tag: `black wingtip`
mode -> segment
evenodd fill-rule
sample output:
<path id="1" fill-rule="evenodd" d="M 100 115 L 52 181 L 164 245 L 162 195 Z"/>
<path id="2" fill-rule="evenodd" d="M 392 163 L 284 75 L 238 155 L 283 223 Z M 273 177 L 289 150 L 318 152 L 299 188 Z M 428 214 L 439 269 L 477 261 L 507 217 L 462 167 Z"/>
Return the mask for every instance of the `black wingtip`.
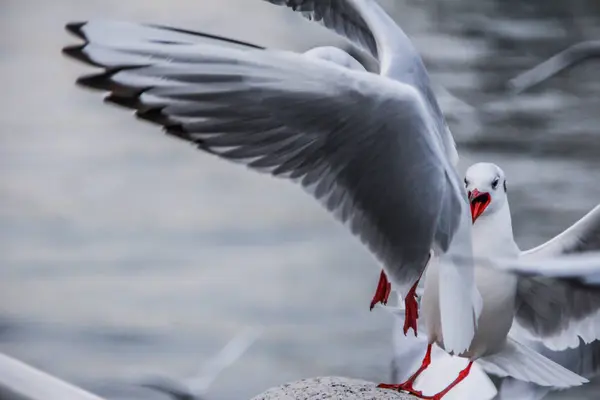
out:
<path id="1" fill-rule="evenodd" d="M 85 36 L 82 31 L 83 26 L 84 26 L 88 23 L 85 21 L 83 22 L 72 22 L 65 25 L 65 29 L 70 33 L 80 38 L 85 40 Z"/>
<path id="2" fill-rule="evenodd" d="M 190 137 L 188 133 L 184 128 L 182 124 L 178 123 L 171 123 L 173 124 L 165 125 L 164 129 L 167 134 L 187 141 L 190 141 Z"/>
<path id="3" fill-rule="evenodd" d="M 83 43 L 85 44 L 73 45 L 67 46 L 62 49 L 62 53 L 66 56 L 86 64 L 98 67 L 103 67 L 102 65 L 97 63 L 90 59 L 88 55 L 84 51 L 84 50 L 88 43 Z"/>
<path id="4" fill-rule="evenodd" d="M 85 44 L 79 44 L 75 45 L 71 45 L 67 46 L 62 49 L 62 53 L 67 56 L 72 58 L 79 59 L 83 56 L 82 51 L 85 46 Z"/>
<path id="5" fill-rule="evenodd" d="M 130 109 L 139 109 L 140 105 L 139 99 L 135 96 L 122 96 L 114 94 L 110 94 L 103 99 L 107 103 L 113 104 Z"/>
<path id="6" fill-rule="evenodd" d="M 112 74 L 109 72 L 87 75 L 81 77 L 76 80 L 77 84 L 91 89 L 106 90 L 110 90 L 110 78 Z"/>
<path id="7" fill-rule="evenodd" d="M 141 110 L 136 113 L 137 117 L 143 120 L 162 125 L 166 125 L 170 123 L 168 116 L 164 115 L 162 111 L 162 107 L 156 107 L 145 110 Z"/>

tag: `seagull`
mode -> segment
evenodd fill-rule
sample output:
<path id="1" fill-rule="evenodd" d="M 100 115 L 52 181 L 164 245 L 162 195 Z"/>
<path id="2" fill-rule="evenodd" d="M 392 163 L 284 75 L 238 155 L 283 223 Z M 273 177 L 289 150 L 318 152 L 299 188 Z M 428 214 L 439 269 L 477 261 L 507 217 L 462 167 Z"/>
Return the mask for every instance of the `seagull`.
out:
<path id="1" fill-rule="evenodd" d="M 297 182 L 351 230 L 383 265 L 384 273 L 404 295 L 407 317 L 406 331 L 417 328 L 416 287 L 433 252 L 440 261 L 440 272 L 444 277 L 440 292 L 445 343 L 448 350 L 460 353 L 467 349 L 474 334 L 481 297 L 475 288 L 470 233 L 470 215 L 467 194 L 455 167 L 458 159 L 455 143 L 432 91 L 428 74 L 419 55 L 406 35 L 374 0 L 340 0 L 325 2 L 303 1 L 269 1 L 296 9 L 346 37 L 378 60 L 378 73 L 344 67 L 328 60 L 290 52 L 260 49 L 242 49 L 198 43 L 195 34 L 167 27 L 144 25 L 126 32 L 106 34 L 101 21 L 67 24 L 67 30 L 84 40 L 83 44 L 64 48 L 65 55 L 104 69 L 102 73 L 80 78 L 77 82 L 85 87 L 111 91 L 106 101 L 135 109 L 139 118 L 163 125 L 167 134 L 190 142 L 205 152 L 244 164 L 253 169 Z M 454 260 L 457 255 L 466 255 L 459 267 Z"/>
<path id="2" fill-rule="evenodd" d="M 536 66 L 520 74 L 509 81 L 508 86 L 513 93 L 519 93 L 529 89 L 557 74 L 563 70 L 574 66 L 585 60 L 592 58 L 600 58 L 600 40 L 591 40 L 575 44 L 560 52 Z"/>
<path id="3" fill-rule="evenodd" d="M 459 354 L 472 360 L 492 351 L 486 345 L 493 344 L 502 356 L 493 360 L 497 369 L 508 368 L 518 363 L 546 370 L 531 372 L 533 382 L 571 387 L 585 380 L 512 341 L 503 346 L 506 333 L 490 331 L 489 312 L 480 318 L 484 305 L 476 285 L 471 232 L 473 218 L 496 208 L 473 191 L 469 195 L 456 169 L 458 158 L 455 143 L 435 98 L 423 62 L 406 35 L 374 0 L 342 0 L 323 2 L 292 0 L 269 2 L 294 8 L 350 39 L 378 60 L 378 73 L 349 68 L 326 59 L 283 51 L 216 46 L 196 41 L 196 34 L 166 27 L 141 25 L 130 35 L 105 35 L 102 21 L 67 24 L 67 29 L 84 40 L 83 44 L 64 48 L 64 54 L 105 70 L 78 80 L 79 85 L 111 92 L 106 101 L 134 109 L 139 118 L 162 125 L 167 134 L 190 142 L 205 152 L 246 165 L 252 169 L 298 182 L 365 244 L 383 265 L 384 274 L 404 297 L 406 331 L 417 328 L 418 308 L 415 291 L 428 264 L 422 308 L 428 330 L 429 347 L 435 343 L 451 354 Z M 519 280 L 511 274 L 541 274 L 539 263 L 523 265 L 514 262 L 501 264 L 505 271 L 489 270 L 510 284 Z M 444 390 L 428 398 L 439 400 L 470 373 L 466 370 Z M 597 264 L 586 261 L 578 265 L 577 275 L 596 273 Z M 549 274 L 572 277 L 555 261 Z M 394 388 L 415 392 L 411 380 Z M 502 310 L 502 321 L 511 320 L 512 310 Z M 414 376 L 418 376 L 427 366 L 425 361 Z"/>
<path id="4" fill-rule="evenodd" d="M 255 328 L 247 328 L 234 337 L 226 346 L 203 367 L 201 371 L 193 377 L 183 382 L 171 378 L 159 376 L 146 378 L 140 382 L 140 386 L 165 394 L 176 400 L 200 400 L 205 399 L 205 396 L 212 384 L 223 370 L 231 365 L 240 358 L 247 349 L 261 336 L 263 331 L 262 327 Z"/>
<path id="5" fill-rule="evenodd" d="M 562 388 L 579 385 L 588 381 L 551 360 L 522 343 L 536 341 L 553 351 L 579 347 L 581 339 L 586 345 L 600 338 L 600 290 L 572 279 L 582 272 L 576 268 L 570 271 L 568 262 L 556 263 L 560 256 L 576 253 L 595 252 L 600 248 L 600 205 L 564 232 L 546 243 L 524 252 L 519 249 L 514 240 L 507 194 L 507 180 L 501 168 L 492 163 L 478 163 L 468 168 L 464 182 L 469 193 L 473 224 L 473 246 L 476 262 L 476 284 L 483 297 L 483 308 L 474 339 L 468 351 L 460 356 L 471 360 L 445 392 L 467 377 L 475 360 L 488 372 L 499 377 L 508 377 L 541 386 Z M 414 387 L 415 381 L 431 362 L 432 345 L 436 343 L 443 348 L 443 337 L 439 330 L 438 267 L 433 261 L 425 273 L 422 308 L 428 340 L 427 350 L 421 366 L 405 383 L 382 386 L 421 394 Z M 503 270 L 478 266 L 479 255 L 485 257 L 521 260 L 520 266 Z M 586 270 L 590 279 L 597 281 L 597 272 Z M 554 267 L 544 267 L 545 263 Z"/>

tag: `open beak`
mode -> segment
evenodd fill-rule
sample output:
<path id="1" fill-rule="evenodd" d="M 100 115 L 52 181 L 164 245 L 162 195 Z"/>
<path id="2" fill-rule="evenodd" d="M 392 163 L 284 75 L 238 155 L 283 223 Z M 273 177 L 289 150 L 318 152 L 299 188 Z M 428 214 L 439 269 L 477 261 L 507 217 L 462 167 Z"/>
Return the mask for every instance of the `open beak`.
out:
<path id="1" fill-rule="evenodd" d="M 472 217 L 472 222 L 474 222 L 485 210 L 491 202 L 491 197 L 489 193 L 484 192 L 480 192 L 476 189 L 472 190 L 474 191 L 469 192 L 469 198 Z"/>

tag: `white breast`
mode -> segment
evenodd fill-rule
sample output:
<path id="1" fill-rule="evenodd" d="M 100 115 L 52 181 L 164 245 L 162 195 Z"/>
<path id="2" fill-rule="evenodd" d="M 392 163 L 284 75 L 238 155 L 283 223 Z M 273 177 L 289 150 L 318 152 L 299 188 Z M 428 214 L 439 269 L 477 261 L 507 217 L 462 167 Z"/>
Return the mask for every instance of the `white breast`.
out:
<path id="1" fill-rule="evenodd" d="M 477 331 L 469 349 L 463 356 L 474 359 L 497 352 L 502 348 L 512 324 L 514 316 L 517 279 L 514 275 L 495 270 L 476 264 L 475 277 L 476 284 L 483 301 L 483 308 L 478 323 Z M 489 258 L 487 257 L 517 258 L 519 254 L 519 249 L 514 241 L 510 219 L 506 220 L 505 212 L 498 212 L 488 216 L 480 218 L 473 226 L 473 251 L 475 257 Z M 425 289 L 422 304 L 422 314 L 428 330 L 428 339 L 443 348 L 443 337 L 441 329 L 441 319 L 439 303 L 439 259 L 433 258 L 426 273 Z"/>

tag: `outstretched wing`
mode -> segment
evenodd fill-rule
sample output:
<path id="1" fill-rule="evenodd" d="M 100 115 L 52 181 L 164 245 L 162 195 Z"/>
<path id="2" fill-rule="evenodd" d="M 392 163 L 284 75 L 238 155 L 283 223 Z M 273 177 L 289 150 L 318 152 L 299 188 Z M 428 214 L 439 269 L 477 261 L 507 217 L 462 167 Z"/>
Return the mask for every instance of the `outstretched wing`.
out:
<path id="1" fill-rule="evenodd" d="M 203 45 L 171 45 L 162 43 L 134 42 L 124 39 L 119 43 L 108 45 L 89 43 L 65 49 L 67 55 L 105 69 L 103 73 L 81 78 L 78 82 L 84 86 L 111 91 L 107 100 L 137 110 L 137 117 L 163 125 L 167 133 L 193 143 L 203 150 L 230 160 L 243 163 L 254 169 L 297 181 L 317 198 L 375 254 L 398 285 L 412 283 L 417 279 L 427 261 L 442 208 L 461 207 L 460 193 L 448 188 L 447 164 L 436 136 L 436 126 L 420 93 L 410 86 L 365 72 L 349 70 L 327 61 L 313 60 L 298 54 L 266 50 L 254 51 Z M 446 225 L 451 233 L 457 226 Z"/>
<path id="2" fill-rule="evenodd" d="M 317 21 L 326 27 L 346 38 L 359 47 L 369 52 L 380 63 L 380 74 L 390 78 L 413 86 L 420 91 L 425 99 L 430 111 L 435 117 L 439 137 L 451 162 L 456 166 L 458 162 L 458 155 L 454 139 L 445 121 L 443 114 L 432 89 L 429 76 L 422 59 L 410 40 L 404 32 L 376 1 L 372 0 L 266 0 L 273 4 L 286 6 L 303 14 L 306 18 Z"/>
<path id="3" fill-rule="evenodd" d="M 265 0 L 276 5 L 286 6 L 300 13 L 306 18 L 317 22 L 336 33 L 344 37 L 359 48 L 367 52 L 376 59 L 379 59 L 377 43 L 375 38 L 368 23 L 361 14 L 361 10 L 357 8 L 354 2 L 346 0 Z"/>
<path id="4" fill-rule="evenodd" d="M 600 295 L 597 289 L 584 286 L 570 279 L 556 279 L 537 277 L 521 278 L 518 287 L 519 303 L 516 319 L 517 328 L 523 328 L 529 339 L 540 341 L 549 348 L 555 350 L 578 347 L 580 343 L 579 338 L 588 343 L 600 338 Z M 546 243 L 522 253 L 521 258 L 525 260 L 544 260 L 570 254 L 600 251 L 600 205 L 596 207 L 566 230 Z M 583 271 L 581 277 L 585 278 L 587 274 L 596 274 L 593 270 Z M 569 264 L 565 263 L 565 268 L 569 268 Z"/>
<path id="5" fill-rule="evenodd" d="M 537 259 L 547 258 L 574 253 L 580 253 L 600 250 L 600 205 L 598 205 L 582 218 L 563 232 L 547 242 L 535 248 L 522 252 L 521 257 L 528 259 L 539 258 Z"/>
<path id="6" fill-rule="evenodd" d="M 600 253 L 599 251 L 545 258 L 522 258 L 518 260 L 494 260 L 495 266 L 519 275 L 517 290 L 517 298 L 515 324 L 513 328 L 517 334 L 529 340 L 540 341 L 551 350 L 561 350 L 579 346 L 581 341 L 589 343 L 600 338 Z M 480 261 L 479 265 L 485 265 L 485 261 Z"/>

